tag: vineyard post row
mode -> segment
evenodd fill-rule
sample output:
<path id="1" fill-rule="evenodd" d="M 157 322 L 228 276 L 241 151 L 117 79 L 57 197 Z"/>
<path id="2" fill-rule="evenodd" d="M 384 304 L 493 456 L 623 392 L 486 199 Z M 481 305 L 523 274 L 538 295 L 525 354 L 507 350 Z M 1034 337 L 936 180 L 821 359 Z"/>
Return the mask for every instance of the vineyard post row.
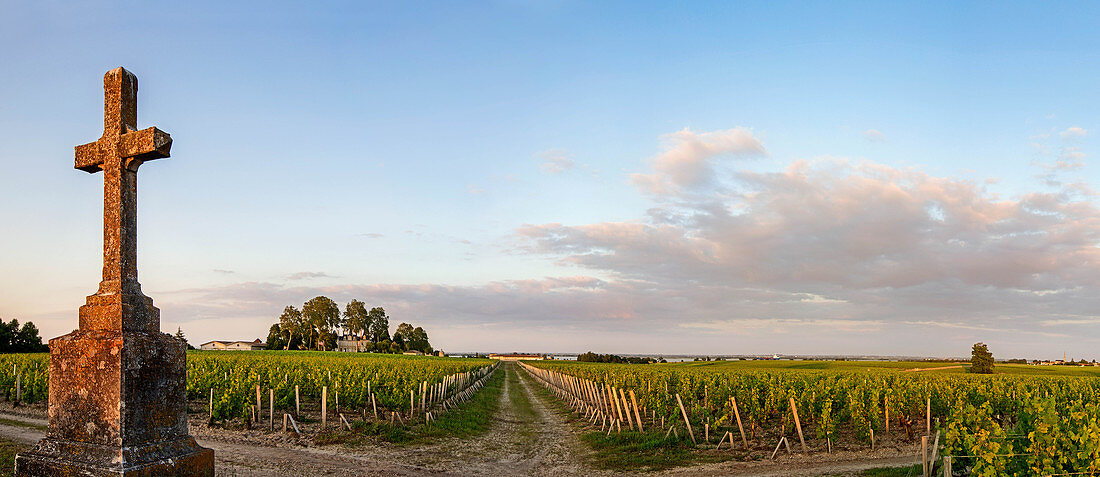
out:
<path id="1" fill-rule="evenodd" d="M 473 370 L 446 375 L 437 382 L 422 381 L 414 389 L 410 389 L 408 420 L 413 420 L 418 414 L 427 422 L 435 418 L 431 411 L 438 409 L 447 410 L 471 399 L 476 392 L 482 388 L 499 366 L 499 362 Z M 389 412 L 391 419 L 403 419 L 400 415 L 400 409 L 390 411 L 384 408 L 380 412 L 377 398 L 371 388 L 372 384 L 369 380 L 365 386 L 373 416 L 377 420 Z M 252 423 L 259 423 L 263 415 L 261 385 L 255 385 L 256 402 L 250 406 Z M 321 394 L 321 413 L 322 427 L 326 427 L 328 415 L 327 405 L 328 395 L 328 386 L 323 386 Z M 274 389 L 268 389 L 269 397 L 269 428 L 274 429 Z M 295 416 L 300 415 L 301 406 L 299 388 L 295 385 Z M 213 404 L 214 388 L 210 388 L 210 422 L 213 422 Z M 339 390 L 334 390 L 336 411 L 339 415 Z M 367 406 L 363 405 L 363 416 L 367 416 Z M 288 418 L 284 415 L 284 429 Z"/>
<path id="2" fill-rule="evenodd" d="M 614 386 L 635 390 L 642 410 L 653 408 L 657 415 L 701 423 L 706 436 L 709 424 L 731 426 L 730 433 L 752 434 L 748 439 L 759 440 L 755 431 L 774 425 L 784 437 L 793 426 L 806 426 L 831 449 L 839 423 L 849 423 L 856 438 L 874 449 L 876 435 L 883 429 L 888 439 L 924 442 L 917 450 L 929 473 L 934 473 L 938 455 L 944 457 L 944 466 L 969 467 L 975 476 L 1026 475 L 1075 475 L 1081 471 L 1100 473 L 1100 377 L 925 374 L 918 375 L 868 369 L 860 372 L 724 370 L 542 361 L 524 365 L 525 370 L 589 417 L 610 414 L 625 426 L 618 408 L 627 405 Z M 796 411 L 804 418 L 801 422 L 791 419 Z M 891 419 L 898 425 L 891 434 Z"/>
<path id="3" fill-rule="evenodd" d="M 388 410 L 400 411 L 401 416 L 390 415 L 391 419 L 404 419 L 443 401 L 460 394 L 490 372 L 494 363 L 488 360 L 457 358 L 415 357 L 307 352 L 289 352 L 237 353 L 210 351 L 188 355 L 188 393 L 191 399 L 209 400 L 209 416 L 215 420 L 241 418 L 250 423 L 255 409 L 263 410 L 254 396 L 256 385 L 274 401 L 274 409 L 288 410 L 296 417 L 315 416 L 319 410 L 317 404 L 362 411 L 364 420 L 372 412 L 377 415 Z M 316 403 L 307 408 L 305 402 Z"/>
<path id="4" fill-rule="evenodd" d="M 607 425 L 609 435 L 614 429 L 621 433 L 624 416 L 629 429 L 634 430 L 636 422 L 638 431 L 644 431 L 642 415 L 650 415 L 645 409 L 640 409 L 633 389 L 629 390 L 630 400 L 626 398 L 627 390 L 606 385 L 600 385 L 593 381 L 554 371 L 542 369 L 520 363 L 526 372 L 568 404 L 576 412 L 584 412 L 584 418 L 594 425 L 597 420 L 601 421 L 601 433 Z M 938 451 L 940 434 L 938 430 L 932 450 L 928 449 L 929 435 L 922 436 L 921 457 L 924 476 L 930 477 Z M 676 400 L 688 434 L 694 444 L 698 445 L 691 425 L 691 421 L 680 395 L 676 393 Z M 789 397 L 790 405 L 803 453 L 808 453 L 794 398 Z M 748 446 L 735 397 L 730 396 L 730 401 L 737 419 L 738 429 L 744 446 Z M 731 431 L 723 434 L 717 445 L 721 446 L 728 437 L 731 451 L 734 447 L 734 436 Z M 705 423 L 704 439 L 710 443 L 709 423 Z M 946 472 L 950 472 L 950 457 L 944 458 Z M 776 453 L 787 438 L 782 436 L 776 448 Z M 666 437 L 676 429 L 674 423 L 666 433 Z M 929 417 L 926 429 L 931 430 Z M 655 425 L 656 417 L 655 413 L 651 420 Z M 926 409 L 930 412 L 930 398 Z"/>
<path id="5" fill-rule="evenodd" d="M 657 423 L 656 411 L 650 411 L 639 406 L 634 390 L 628 390 L 559 372 L 540 368 L 521 363 L 527 372 L 569 404 L 578 413 L 583 412 L 586 419 L 594 424 L 597 420 L 601 422 L 601 432 L 607 423 L 613 428 L 621 428 L 621 423 L 625 423 L 633 431 L 636 422 L 639 431 L 644 430 L 643 415 L 650 419 L 653 426 Z M 697 443 L 690 416 L 679 393 L 675 394 L 676 406 L 673 417 L 682 417 L 686 431 L 693 442 Z M 789 397 L 789 409 L 804 453 L 808 452 L 803 433 L 803 427 L 798 416 L 797 405 L 794 397 Z M 744 447 L 748 446 L 745 428 L 742 422 L 739 408 L 736 397 L 730 395 L 729 402 Z M 931 432 L 931 399 L 927 398 L 925 404 L 925 429 Z M 710 422 L 704 422 L 704 439 L 710 443 Z M 728 436 L 732 449 L 734 436 L 731 431 L 724 434 L 718 444 L 722 445 Z M 674 424 L 665 434 L 675 433 Z M 665 427 L 664 416 L 661 417 L 661 428 Z M 873 428 L 871 428 L 871 445 L 873 449 Z M 885 412 L 888 420 L 889 410 L 888 403 Z M 729 419 L 731 426 L 734 419 Z"/>
<path id="6" fill-rule="evenodd" d="M 578 413 L 583 411 L 585 419 L 590 421 L 594 424 L 597 420 L 601 422 L 601 432 L 606 425 L 609 434 L 613 429 L 621 430 L 623 421 L 632 430 L 644 431 L 644 421 L 642 416 L 651 417 L 651 425 L 655 424 L 655 415 L 651 415 L 648 411 L 639 407 L 634 390 L 629 390 L 629 398 L 626 390 L 609 386 L 602 386 L 592 381 L 553 371 L 536 368 L 521 362 L 523 369 L 540 383 L 549 389 Z"/>

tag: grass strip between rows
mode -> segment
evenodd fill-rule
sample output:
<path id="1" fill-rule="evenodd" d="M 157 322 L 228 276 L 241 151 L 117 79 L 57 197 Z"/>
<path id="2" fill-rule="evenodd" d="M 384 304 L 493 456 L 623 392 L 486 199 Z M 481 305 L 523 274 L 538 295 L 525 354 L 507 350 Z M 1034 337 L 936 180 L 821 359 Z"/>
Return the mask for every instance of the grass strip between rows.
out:
<path id="1" fill-rule="evenodd" d="M 692 452 L 690 443 L 686 437 L 669 436 L 656 432 L 627 432 L 607 434 L 598 430 L 594 430 L 545 387 L 537 383 L 528 376 L 524 376 L 533 388 L 538 398 L 549 402 L 553 409 L 577 430 L 581 433 L 581 440 L 593 451 L 589 458 L 591 464 L 597 468 L 624 472 L 655 471 L 720 460 L 713 457 Z"/>

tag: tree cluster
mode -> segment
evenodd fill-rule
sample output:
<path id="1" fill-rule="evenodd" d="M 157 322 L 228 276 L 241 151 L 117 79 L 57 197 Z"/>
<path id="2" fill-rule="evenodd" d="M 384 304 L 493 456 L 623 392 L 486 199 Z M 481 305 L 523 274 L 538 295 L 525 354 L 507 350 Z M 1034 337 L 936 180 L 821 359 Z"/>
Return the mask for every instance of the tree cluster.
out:
<path id="1" fill-rule="evenodd" d="M 9 322 L 5 323 L 0 319 L 0 353 L 46 352 L 49 348 L 43 343 L 37 328 L 33 323 L 28 321 L 21 326 L 17 319 L 13 319 Z"/>
<path id="2" fill-rule="evenodd" d="M 647 357 L 624 357 L 612 354 L 597 354 L 590 351 L 577 356 L 577 362 L 584 362 L 609 363 L 638 364 L 649 364 L 659 362 L 656 359 Z"/>
<path id="3" fill-rule="evenodd" d="M 425 329 L 402 322 L 390 337 L 389 318 L 382 307 L 368 308 L 363 302 L 353 299 L 347 304 L 342 313 L 336 302 L 324 296 L 318 296 L 306 302 L 300 310 L 293 306 L 286 306 L 278 321 L 270 327 L 267 342 L 268 349 L 301 350 L 336 350 L 338 338 L 367 342 L 364 351 L 388 353 L 397 353 L 414 350 L 428 354 L 433 352 Z"/>

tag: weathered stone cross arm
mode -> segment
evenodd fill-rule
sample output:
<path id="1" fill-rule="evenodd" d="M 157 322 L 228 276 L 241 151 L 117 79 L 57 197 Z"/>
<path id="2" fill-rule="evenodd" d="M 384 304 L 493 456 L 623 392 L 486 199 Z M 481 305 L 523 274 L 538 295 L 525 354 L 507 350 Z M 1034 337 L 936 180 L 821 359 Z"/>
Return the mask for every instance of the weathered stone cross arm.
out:
<path id="1" fill-rule="evenodd" d="M 169 134 L 153 126 L 145 129 L 124 134 L 120 136 L 115 140 L 107 141 L 103 139 L 75 147 L 75 168 L 91 173 L 101 172 L 104 161 L 111 156 L 129 159 L 126 165 L 128 169 L 134 169 L 144 161 L 170 157 L 170 150 L 172 141 Z"/>

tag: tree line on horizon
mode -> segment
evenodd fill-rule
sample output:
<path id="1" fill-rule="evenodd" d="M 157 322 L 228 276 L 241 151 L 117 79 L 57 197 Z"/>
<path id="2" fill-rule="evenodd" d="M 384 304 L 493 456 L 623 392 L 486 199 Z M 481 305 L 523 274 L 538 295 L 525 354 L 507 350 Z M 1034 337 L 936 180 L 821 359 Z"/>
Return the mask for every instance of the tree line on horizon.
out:
<path id="1" fill-rule="evenodd" d="M 0 320 L 0 353 L 27 353 L 44 352 L 48 351 L 48 346 L 43 343 L 36 325 L 29 321 L 20 325 L 17 319 L 13 319 L 6 323 Z"/>
<path id="2" fill-rule="evenodd" d="M 589 351 L 577 356 L 577 362 L 607 363 L 636 364 L 645 364 L 662 363 L 667 362 L 662 358 L 640 357 L 629 356 L 625 357 L 612 354 L 599 354 Z"/>
<path id="3" fill-rule="evenodd" d="M 341 337 L 353 341 L 367 341 L 361 351 L 384 353 L 399 353 L 407 351 L 419 351 L 429 355 L 434 351 L 429 341 L 427 333 L 423 328 L 404 323 L 398 325 L 392 336 L 390 335 L 389 318 L 382 307 L 369 308 L 361 301 L 354 299 L 347 303 L 342 313 L 337 303 L 323 295 L 308 300 L 300 309 L 293 306 L 285 307 L 277 322 L 270 327 L 267 342 L 267 349 L 300 350 L 333 350 L 337 348 L 337 342 Z"/>

